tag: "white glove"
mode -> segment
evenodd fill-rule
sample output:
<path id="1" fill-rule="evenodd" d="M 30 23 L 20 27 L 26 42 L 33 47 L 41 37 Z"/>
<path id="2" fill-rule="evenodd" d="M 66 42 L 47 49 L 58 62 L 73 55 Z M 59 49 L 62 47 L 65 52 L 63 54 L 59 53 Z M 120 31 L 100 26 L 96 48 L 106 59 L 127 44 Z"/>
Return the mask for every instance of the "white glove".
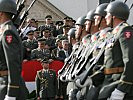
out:
<path id="1" fill-rule="evenodd" d="M 123 100 L 125 95 L 125 93 L 117 89 L 115 89 L 112 93 L 109 99 L 107 100 Z"/>
<path id="2" fill-rule="evenodd" d="M 77 79 L 76 82 L 76 86 L 80 87 L 81 88 L 91 85 L 92 85 L 92 80 L 89 76 L 83 85 L 81 85 L 80 79 Z"/>
<path id="3" fill-rule="evenodd" d="M 10 97 L 7 95 L 6 95 L 4 100 L 16 100 L 16 97 Z"/>
<path id="4" fill-rule="evenodd" d="M 64 78 L 63 74 L 61 77 L 60 75 L 60 79 L 62 82 L 66 82 L 66 78 L 64 81 L 63 76 Z"/>

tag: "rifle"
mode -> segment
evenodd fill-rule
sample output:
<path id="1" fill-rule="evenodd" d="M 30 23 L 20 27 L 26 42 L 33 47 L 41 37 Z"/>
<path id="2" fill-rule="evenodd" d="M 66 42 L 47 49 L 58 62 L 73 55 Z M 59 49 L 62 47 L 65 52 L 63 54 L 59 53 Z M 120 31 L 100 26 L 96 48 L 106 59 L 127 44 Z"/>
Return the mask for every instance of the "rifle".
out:
<path id="1" fill-rule="evenodd" d="M 99 60 L 101 56 L 104 52 L 106 45 L 109 39 L 111 39 L 115 37 L 112 35 L 106 39 L 103 43 L 103 47 L 101 49 L 93 62 L 89 67 L 87 70 L 87 71 L 84 76 L 80 81 L 80 82 L 82 86 L 85 82 L 88 76 L 97 63 Z"/>
<path id="2" fill-rule="evenodd" d="M 85 49 L 83 45 L 79 48 L 79 49 L 77 53 L 75 58 L 73 59 L 71 64 L 70 64 L 68 72 L 63 76 L 68 76 L 70 78 L 68 79 L 72 81 L 70 77 L 71 77 L 71 73 L 72 73 L 76 65 L 82 56 L 82 52 L 84 52 L 84 48 Z"/>
<path id="3" fill-rule="evenodd" d="M 76 55 L 76 57 L 73 60 L 72 59 L 69 59 L 72 60 L 72 63 L 68 67 L 64 74 L 62 75 L 62 80 L 66 80 L 66 77 L 69 71 L 75 66 L 72 66 L 73 65 L 74 65 L 76 60 L 77 60 L 77 57 L 82 54 L 81 53 L 83 49 L 83 45 L 78 50 L 77 54 Z M 67 66 L 67 65 L 66 65 Z M 72 66 L 72 67 L 71 66 Z"/>
<path id="4" fill-rule="evenodd" d="M 24 4 L 26 0 L 23 0 L 19 5 L 19 0 L 16 1 L 16 2 L 18 5 L 17 10 L 17 14 L 13 16 L 12 21 L 14 22 L 18 17 L 22 10 L 25 6 Z"/>
<path id="5" fill-rule="evenodd" d="M 85 70 L 86 66 L 90 66 L 87 64 L 91 64 L 95 58 L 96 57 L 91 58 L 91 59 L 89 58 L 93 56 L 90 55 L 92 55 L 94 50 L 99 46 L 102 46 L 102 43 L 106 40 L 104 39 L 100 39 L 100 36 L 98 36 L 98 41 L 95 42 L 90 49 L 91 50 L 87 50 L 90 52 L 87 52 L 85 56 L 82 58 L 81 62 L 79 62 L 79 64 L 77 66 L 76 73 L 75 71 L 74 75 L 78 76 L 83 72 L 81 71 Z M 111 32 L 111 29 L 109 28 L 105 28 L 104 30 L 98 33 L 95 34 L 98 34 Z M 108 34 L 107 33 L 107 35 L 108 35 Z"/>
<path id="6" fill-rule="evenodd" d="M 133 2 L 129 9 L 131 10 L 133 6 Z"/>
<path id="7" fill-rule="evenodd" d="M 16 4 L 18 5 L 19 4 L 19 0 L 16 0 Z"/>
<path id="8" fill-rule="evenodd" d="M 124 3 L 128 2 L 126 1 L 128 0 L 124 0 Z"/>
<path id="9" fill-rule="evenodd" d="M 64 71 L 71 60 L 74 54 L 77 50 L 79 48 L 75 48 L 70 55 L 67 60 L 66 62 L 65 60 L 65 63 L 62 68 L 62 70 L 61 68 L 58 72 L 58 75 L 61 75 Z"/>
<path id="10" fill-rule="evenodd" d="M 78 69 L 77 70 L 75 74 L 77 76 L 78 76 L 83 72 L 81 71 L 85 70 L 85 68 L 89 62 L 90 63 L 93 62 L 94 58 L 95 60 L 95 57 L 91 59 L 90 58 L 93 53 L 93 52 L 96 48 L 97 46 L 103 44 L 101 43 L 97 43 L 100 41 L 97 41 L 97 42 L 93 47 L 90 52 L 88 52 L 85 58 L 83 59 L 85 59 L 83 63 L 80 64 L 80 68 Z M 82 64 L 82 65 L 81 66 L 81 64 Z"/>
<path id="11" fill-rule="evenodd" d="M 24 31 L 19 34 L 20 37 L 23 38 L 23 34 L 29 26 L 31 24 L 27 24 Z"/>
<path id="12" fill-rule="evenodd" d="M 79 67 L 81 68 L 82 66 L 81 65 L 86 65 L 87 64 L 86 62 L 87 62 L 88 59 L 90 59 L 92 53 L 93 53 L 93 50 L 96 48 L 97 45 L 96 45 L 96 43 L 92 45 L 92 48 L 91 47 L 86 48 L 86 51 L 80 60 L 79 63 L 76 66 L 72 74 L 72 79 L 74 79 L 75 78 L 75 75 L 77 73 L 77 71 L 79 69 Z M 94 46 L 93 46 L 94 45 Z M 86 64 L 85 63 L 86 63 Z"/>
<path id="13" fill-rule="evenodd" d="M 36 1 L 37 0 L 33 0 L 32 2 L 26 11 L 24 11 L 20 18 L 21 19 L 20 24 L 19 30 L 20 28 L 21 30 L 21 28 L 23 25 L 25 21 L 27 16 L 28 16 L 28 13 L 29 11 Z"/>

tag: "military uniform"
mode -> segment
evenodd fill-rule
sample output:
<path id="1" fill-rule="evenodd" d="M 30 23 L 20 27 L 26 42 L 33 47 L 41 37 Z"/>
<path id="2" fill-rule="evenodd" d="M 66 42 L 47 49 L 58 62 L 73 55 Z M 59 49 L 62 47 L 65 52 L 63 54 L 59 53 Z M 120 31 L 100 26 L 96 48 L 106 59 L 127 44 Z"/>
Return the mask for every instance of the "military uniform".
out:
<path id="1" fill-rule="evenodd" d="M 38 48 L 31 51 L 31 59 L 42 59 L 46 58 L 50 59 L 51 57 L 51 55 L 50 50 L 46 49 L 42 49 L 42 50 Z"/>
<path id="2" fill-rule="evenodd" d="M 64 52 L 61 48 L 61 50 L 58 48 L 56 48 L 52 50 L 51 55 L 52 59 L 57 60 L 63 61 L 64 63 L 64 60 L 66 57 Z"/>
<path id="3" fill-rule="evenodd" d="M 41 25 L 39 28 L 40 31 L 42 31 L 46 28 L 49 28 L 52 34 L 52 36 L 56 37 L 57 35 L 56 28 L 51 22 L 49 25 L 45 24 L 46 25 Z M 50 20 L 48 19 L 52 20 L 52 16 L 50 15 L 48 15 L 44 18 L 48 20 Z"/>
<path id="4" fill-rule="evenodd" d="M 42 100 L 55 100 L 55 97 L 57 93 L 57 82 L 56 75 L 55 71 L 51 70 L 41 70 L 37 72 L 36 79 L 36 85 L 37 93 L 37 97 L 40 97 L 41 99 Z"/>
<path id="5" fill-rule="evenodd" d="M 133 29 L 125 23 L 122 23 L 116 27 L 112 32 L 115 36 L 116 37 L 111 40 L 110 40 L 106 47 L 105 52 L 105 62 L 104 60 L 105 67 L 104 72 L 106 76 L 103 84 L 103 88 L 101 90 L 99 95 L 99 99 L 104 98 L 108 98 L 114 89 L 116 88 L 121 91 L 122 91 L 127 94 L 126 95 L 124 100 L 131 100 L 127 98 L 131 96 L 133 100 L 132 87 L 132 80 L 133 80 L 131 76 L 132 76 L 132 71 L 131 73 L 132 68 L 133 60 L 132 62 L 133 57 L 132 56 L 132 52 L 131 48 L 133 48 L 132 44 L 133 42 L 133 36 L 132 38 Z"/>
<path id="6" fill-rule="evenodd" d="M 37 48 L 37 44 L 38 45 L 36 40 L 32 39 L 34 40 L 26 39 L 28 40 L 24 40 L 22 43 L 24 48 L 23 47 L 24 51 L 24 59 L 28 59 L 29 60 L 30 59 L 31 51 L 36 48 Z M 30 51 L 27 50 L 28 48 L 29 50 Z"/>
<path id="7" fill-rule="evenodd" d="M 42 29 L 43 34 L 42 32 L 43 36 L 42 38 L 38 38 L 44 40 L 46 44 L 47 45 L 51 48 L 48 48 L 51 50 L 55 48 L 55 38 L 51 36 L 49 36 L 50 32 L 50 30 L 51 29 L 47 28 L 43 30 Z"/>
<path id="8" fill-rule="evenodd" d="M 21 76 L 21 66 L 23 57 L 22 50 L 22 45 L 20 37 L 18 35 L 17 31 L 15 27 L 11 21 L 8 21 L 1 25 L 0 34 L 0 100 L 4 100 L 6 94 L 12 97 L 17 97 L 18 100 L 25 100 L 26 98 L 26 89 L 25 84 Z"/>
<path id="9" fill-rule="evenodd" d="M 64 40 L 68 40 L 68 39 L 67 35 L 61 34 L 56 37 L 59 39 Z"/>

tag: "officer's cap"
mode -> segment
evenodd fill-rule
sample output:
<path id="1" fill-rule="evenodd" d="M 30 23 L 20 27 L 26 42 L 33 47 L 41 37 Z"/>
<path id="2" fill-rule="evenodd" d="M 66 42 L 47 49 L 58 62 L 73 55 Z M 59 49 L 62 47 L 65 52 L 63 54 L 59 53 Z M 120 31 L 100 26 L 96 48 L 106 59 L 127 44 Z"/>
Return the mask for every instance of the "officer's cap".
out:
<path id="1" fill-rule="evenodd" d="M 33 35 L 35 33 L 33 32 L 35 31 L 31 30 L 27 32 L 27 35 Z"/>
<path id="2" fill-rule="evenodd" d="M 56 25 L 60 25 L 59 26 L 63 25 L 63 22 L 62 21 L 58 21 L 54 24 Z"/>
<path id="3" fill-rule="evenodd" d="M 63 28 L 68 29 L 70 29 L 70 26 L 68 25 L 63 25 Z"/>
<path id="4" fill-rule="evenodd" d="M 41 63 L 50 63 L 50 60 L 47 58 L 45 58 L 41 60 Z"/>
<path id="5" fill-rule="evenodd" d="M 62 40 L 62 38 L 57 38 L 56 41 L 56 43 Z"/>
<path id="6" fill-rule="evenodd" d="M 66 20 L 72 20 L 72 18 L 68 16 L 67 16 L 63 19 Z"/>
<path id="7" fill-rule="evenodd" d="M 46 27 L 41 31 L 44 32 L 42 31 L 46 32 L 50 32 L 51 31 L 50 28 Z"/>
<path id="8" fill-rule="evenodd" d="M 52 19 L 52 16 L 50 15 L 48 15 L 44 18 L 47 19 Z"/>

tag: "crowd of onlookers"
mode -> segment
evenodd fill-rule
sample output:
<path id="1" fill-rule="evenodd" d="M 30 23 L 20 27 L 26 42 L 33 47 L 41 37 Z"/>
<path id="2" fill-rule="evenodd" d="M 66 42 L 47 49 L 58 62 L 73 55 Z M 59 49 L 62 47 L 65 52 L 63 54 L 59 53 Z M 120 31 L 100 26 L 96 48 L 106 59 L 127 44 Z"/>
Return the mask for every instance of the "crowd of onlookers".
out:
<path id="1" fill-rule="evenodd" d="M 36 60 L 40 61 L 42 59 L 46 58 L 46 57 L 52 60 L 59 60 L 64 61 L 64 59 L 70 55 L 71 51 L 71 45 L 69 45 L 68 36 L 67 34 L 70 28 L 74 27 L 75 21 L 73 19 L 69 17 L 66 17 L 62 20 L 64 21 L 58 21 L 54 23 L 53 23 L 51 15 L 47 15 L 45 18 L 44 25 L 38 26 L 38 22 L 34 19 L 28 19 L 24 28 L 21 29 L 20 36 L 21 36 L 24 49 L 24 61 L 31 60 Z"/>

